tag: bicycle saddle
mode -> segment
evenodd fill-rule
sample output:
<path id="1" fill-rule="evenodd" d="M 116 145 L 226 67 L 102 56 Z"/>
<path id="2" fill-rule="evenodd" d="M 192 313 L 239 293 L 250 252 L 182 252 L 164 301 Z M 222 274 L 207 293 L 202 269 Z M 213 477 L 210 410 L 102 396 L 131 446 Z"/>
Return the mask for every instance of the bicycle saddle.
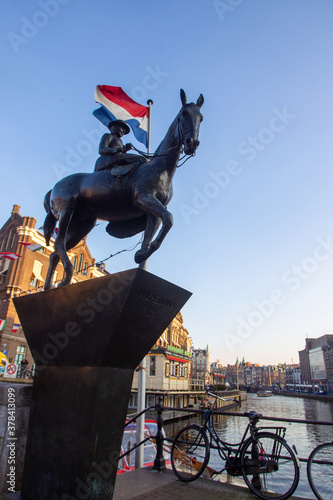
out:
<path id="1" fill-rule="evenodd" d="M 251 411 L 249 412 L 245 412 L 244 415 L 248 417 L 251 421 L 255 420 L 259 420 L 262 416 L 262 414 L 258 413 L 255 411 Z"/>

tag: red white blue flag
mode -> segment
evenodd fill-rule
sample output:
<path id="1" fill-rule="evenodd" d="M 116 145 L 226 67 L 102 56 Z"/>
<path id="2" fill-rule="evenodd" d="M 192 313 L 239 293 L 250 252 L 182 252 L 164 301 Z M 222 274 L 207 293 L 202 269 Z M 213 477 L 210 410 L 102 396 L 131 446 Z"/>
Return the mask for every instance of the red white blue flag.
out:
<path id="1" fill-rule="evenodd" d="M 147 146 L 148 142 L 148 118 L 149 108 L 138 103 L 133 100 L 119 87 L 104 85 L 97 85 L 95 92 L 95 100 L 103 106 L 92 112 L 94 113 L 92 114 L 106 126 L 112 121 L 117 120 L 124 120 L 132 129 L 133 133 L 137 140 Z"/>
<path id="2" fill-rule="evenodd" d="M 13 252 L 0 252 L 0 259 L 2 258 L 11 260 L 15 260 L 21 257 L 21 256 Z"/>
<path id="3" fill-rule="evenodd" d="M 43 248 L 43 245 L 35 244 L 27 242 L 18 242 L 23 245 L 27 248 L 33 252 L 35 252 Z"/>
<path id="4" fill-rule="evenodd" d="M 16 323 L 15 322 L 12 329 L 12 333 L 15 333 L 20 329 L 21 325 Z"/>

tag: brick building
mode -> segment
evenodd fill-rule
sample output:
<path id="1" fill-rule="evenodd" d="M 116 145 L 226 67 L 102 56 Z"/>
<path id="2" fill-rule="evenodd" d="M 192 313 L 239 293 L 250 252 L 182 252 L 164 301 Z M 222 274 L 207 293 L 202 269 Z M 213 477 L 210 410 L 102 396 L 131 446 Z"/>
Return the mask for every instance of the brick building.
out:
<path id="1" fill-rule="evenodd" d="M 49 257 L 53 250 L 52 246 L 47 247 L 42 233 L 35 228 L 36 218 L 20 215 L 20 206 L 14 205 L 10 217 L 0 230 L 0 252 L 10 252 L 21 256 L 15 260 L 0 258 L 0 318 L 1 322 L 0 339 L 0 351 L 4 352 L 10 361 L 18 363 L 23 359 L 27 359 L 31 367 L 33 361 L 13 303 L 13 297 L 28 293 L 37 293 L 42 291 L 48 267 Z M 106 275 L 107 274 L 103 266 L 97 267 L 86 244 L 86 239 L 83 240 L 67 254 L 74 266 L 74 273 L 72 282 L 77 282 Z M 61 281 L 63 274 L 63 266 L 59 263 L 54 279 L 55 283 Z M 21 243 L 33 244 L 40 249 L 32 251 Z"/>

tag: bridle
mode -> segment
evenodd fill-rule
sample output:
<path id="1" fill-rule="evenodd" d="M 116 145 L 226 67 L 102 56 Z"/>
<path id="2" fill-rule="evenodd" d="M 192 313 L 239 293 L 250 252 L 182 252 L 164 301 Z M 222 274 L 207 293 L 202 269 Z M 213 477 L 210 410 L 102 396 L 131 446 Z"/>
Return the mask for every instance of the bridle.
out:
<path id="1" fill-rule="evenodd" d="M 195 131 L 199 136 L 199 130 L 195 128 L 189 129 L 184 132 L 182 130 L 180 118 L 181 117 L 179 112 L 177 119 L 176 127 L 178 134 L 178 144 L 168 149 L 166 153 L 160 154 L 155 155 L 154 153 L 145 153 L 139 150 L 134 146 L 132 144 L 131 148 L 144 157 L 148 159 L 168 156 L 172 154 L 173 150 L 179 147 L 180 143 L 182 146 L 181 155 L 184 151 L 183 136 L 190 132 Z M 186 157 L 187 157 L 183 163 L 177 165 L 177 168 L 181 166 L 190 158 L 195 156 L 196 152 L 192 153 L 194 154 L 188 155 L 185 152 L 183 157 L 178 160 L 181 161 Z"/>

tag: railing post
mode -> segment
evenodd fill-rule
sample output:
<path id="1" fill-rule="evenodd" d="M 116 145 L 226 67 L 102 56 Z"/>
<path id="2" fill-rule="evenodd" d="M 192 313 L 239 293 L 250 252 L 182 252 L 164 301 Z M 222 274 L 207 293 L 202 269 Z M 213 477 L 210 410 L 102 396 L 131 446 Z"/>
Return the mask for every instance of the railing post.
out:
<path id="1" fill-rule="evenodd" d="M 163 396 L 159 394 L 157 403 L 155 406 L 157 413 L 157 427 L 156 444 L 157 450 L 156 457 L 154 461 L 153 469 L 162 472 L 165 468 L 165 460 L 163 456 L 163 435 L 162 431 L 163 423 L 163 415 L 162 415 L 164 407 L 163 402 Z"/>

